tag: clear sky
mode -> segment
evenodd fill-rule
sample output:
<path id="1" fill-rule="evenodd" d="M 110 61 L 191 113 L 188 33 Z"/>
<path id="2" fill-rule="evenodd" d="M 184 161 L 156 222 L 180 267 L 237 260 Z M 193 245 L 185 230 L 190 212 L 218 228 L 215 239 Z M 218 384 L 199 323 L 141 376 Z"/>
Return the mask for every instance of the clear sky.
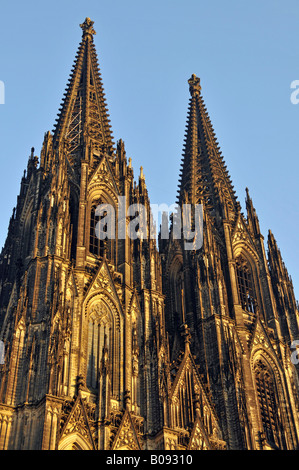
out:
<path id="1" fill-rule="evenodd" d="M 0 104 L 0 244 L 4 244 L 9 220 L 19 192 L 20 182 L 32 145 L 39 156 L 44 133 L 52 129 L 81 37 L 80 25 L 88 15 L 95 23 L 95 40 L 115 141 L 123 139 L 137 179 L 140 166 L 143 166 L 151 202 L 171 204 L 175 202 L 189 96 L 187 81 L 193 73 L 200 77 L 203 96 L 240 203 L 245 212 L 245 186 L 249 188 L 265 239 L 270 228 L 276 238 L 294 285 L 297 299 L 299 295 L 298 234 L 299 223 L 298 192 L 299 160 L 299 104 L 291 104 L 291 83 L 299 78 L 299 0 L 153 0 L 146 2 L 139 0 L 60 0 L 23 2 L 19 1 L 1 3 L 0 53 L 0 79 L 5 85 L 5 104 Z"/>

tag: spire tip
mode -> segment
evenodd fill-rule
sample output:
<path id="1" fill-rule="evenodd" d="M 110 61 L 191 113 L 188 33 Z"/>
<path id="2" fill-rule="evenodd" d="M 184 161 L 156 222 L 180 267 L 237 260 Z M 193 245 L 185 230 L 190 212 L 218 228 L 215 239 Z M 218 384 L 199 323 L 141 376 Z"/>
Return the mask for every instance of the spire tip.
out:
<path id="1" fill-rule="evenodd" d="M 200 94 L 201 89 L 200 82 L 200 78 L 199 78 L 194 74 L 193 73 L 191 77 L 188 81 L 189 85 L 189 89 L 191 96 L 193 96 L 199 94 Z"/>
<path id="2" fill-rule="evenodd" d="M 90 35 L 91 37 L 96 34 L 96 33 L 93 27 L 94 21 L 92 21 L 88 16 L 85 20 L 80 26 L 83 31 L 83 37 Z"/>

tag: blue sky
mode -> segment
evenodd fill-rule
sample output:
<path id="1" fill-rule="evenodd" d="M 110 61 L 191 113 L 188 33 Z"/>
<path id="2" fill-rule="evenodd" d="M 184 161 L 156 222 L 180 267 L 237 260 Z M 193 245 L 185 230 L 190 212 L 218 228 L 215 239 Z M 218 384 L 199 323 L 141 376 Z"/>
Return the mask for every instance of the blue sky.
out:
<path id="1" fill-rule="evenodd" d="M 151 202 L 171 204 L 175 201 L 189 97 L 187 81 L 193 73 L 200 76 L 203 96 L 239 200 L 245 213 L 245 186 L 249 187 L 265 239 L 269 228 L 273 231 L 294 284 L 297 299 L 299 294 L 298 240 L 299 214 L 298 202 L 299 150 L 299 106 L 291 103 L 291 82 L 299 79 L 299 0 L 237 0 L 165 0 L 146 2 L 131 0 L 90 1 L 64 0 L 47 2 L 29 1 L 2 2 L 0 37 L 0 80 L 5 84 L 5 104 L 0 106 L 0 246 L 4 244 L 9 220 L 19 192 L 20 182 L 32 145 L 39 156 L 44 133 L 52 129 L 81 37 L 80 25 L 88 15 L 95 23 L 95 41 L 115 140 L 123 139 L 137 178 L 140 166 L 143 166 Z"/>

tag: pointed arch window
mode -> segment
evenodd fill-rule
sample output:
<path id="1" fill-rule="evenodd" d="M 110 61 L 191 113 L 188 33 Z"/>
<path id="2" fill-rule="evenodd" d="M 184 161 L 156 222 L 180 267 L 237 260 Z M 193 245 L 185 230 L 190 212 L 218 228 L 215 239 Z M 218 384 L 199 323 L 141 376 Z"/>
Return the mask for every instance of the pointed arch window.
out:
<path id="1" fill-rule="evenodd" d="M 120 320 L 118 312 L 100 298 L 94 300 L 92 304 L 88 309 L 87 339 L 86 362 L 86 384 L 92 393 L 98 394 L 99 400 L 99 416 L 103 417 L 109 415 L 110 398 L 119 399 L 121 387 L 123 383 L 123 372 L 121 367 L 123 351 L 121 339 L 121 335 Z"/>
<path id="2" fill-rule="evenodd" d="M 185 319 L 185 302 L 184 279 L 184 275 L 181 262 L 176 260 L 173 265 L 171 269 L 170 276 L 170 286 L 172 301 L 172 308 L 173 312 L 172 317 L 173 327 L 175 328 L 176 323 L 178 322 L 184 323 Z"/>
<path id="3" fill-rule="evenodd" d="M 70 195 L 70 200 L 69 205 L 70 211 L 71 233 L 71 257 L 72 259 L 76 259 L 77 240 L 78 230 L 78 210 L 79 206 L 78 197 L 77 193 L 73 190 Z"/>
<path id="4" fill-rule="evenodd" d="M 87 373 L 87 386 L 92 389 L 98 389 L 100 371 L 104 361 L 107 362 L 109 348 L 111 323 L 110 325 L 109 318 L 105 315 L 100 318 L 98 315 L 91 315 L 89 322 L 88 333 L 88 350 Z"/>
<path id="5" fill-rule="evenodd" d="M 282 449 L 286 449 L 284 437 L 282 431 L 281 414 L 275 382 L 275 378 L 273 372 L 266 362 L 260 359 L 256 362 L 254 370 L 257 394 L 259 403 L 262 423 L 266 439 L 267 439 L 268 443 Z"/>
<path id="6" fill-rule="evenodd" d="M 97 205 L 98 204 L 93 204 L 91 208 L 90 225 L 90 237 L 89 250 L 92 254 L 96 255 L 100 255 L 101 241 L 96 235 L 96 226 L 99 220 L 99 218 L 95 213 Z"/>
<path id="7" fill-rule="evenodd" d="M 90 225 L 90 245 L 89 252 L 97 256 L 102 256 L 104 255 L 104 251 L 107 246 L 106 240 L 102 240 L 98 238 L 96 231 L 97 224 L 99 223 L 100 219 L 104 217 L 105 213 L 102 217 L 97 215 L 96 214 L 96 210 L 98 206 L 102 202 L 98 202 L 93 204 L 91 208 Z"/>
<path id="8" fill-rule="evenodd" d="M 180 384 L 176 392 L 172 406 L 172 418 L 174 427 L 186 430 L 193 424 L 195 420 L 194 385 L 194 380 L 191 368 L 186 368 L 182 375 L 180 379 Z"/>
<path id="9" fill-rule="evenodd" d="M 239 290 L 240 300 L 243 309 L 251 313 L 256 313 L 256 305 L 257 305 L 255 293 L 254 286 L 253 278 L 251 269 L 247 261 L 244 257 L 241 256 L 237 258 L 236 262 L 237 278 Z"/>
<path id="10" fill-rule="evenodd" d="M 104 256 L 105 251 L 107 256 L 113 263 L 115 256 L 115 242 L 114 244 L 115 235 L 113 231 L 114 227 L 114 220 L 111 214 L 113 215 L 113 210 L 111 205 L 101 201 L 97 201 L 91 205 L 90 220 L 89 248 L 89 250 L 93 255 L 98 256 Z M 97 226 L 101 219 L 105 219 L 101 228 L 102 231 L 107 233 L 106 239 L 100 239 L 97 234 Z M 96 210 L 100 204 L 107 205 L 108 210 L 110 206 L 110 211 L 104 211 L 101 215 L 97 215 Z M 110 225 L 106 224 L 107 214 L 110 218 Z"/>
<path id="11" fill-rule="evenodd" d="M 185 301 L 184 290 L 184 281 L 183 270 L 181 269 L 177 274 L 175 281 L 175 297 L 176 311 L 179 313 L 181 321 L 184 322 L 185 320 L 185 310 L 184 305 Z"/>

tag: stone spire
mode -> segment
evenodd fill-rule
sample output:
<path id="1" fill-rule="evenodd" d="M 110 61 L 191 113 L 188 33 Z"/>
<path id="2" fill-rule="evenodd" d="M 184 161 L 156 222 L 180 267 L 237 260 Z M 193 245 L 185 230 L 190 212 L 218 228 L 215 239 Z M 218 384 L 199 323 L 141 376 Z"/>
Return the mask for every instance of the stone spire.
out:
<path id="1" fill-rule="evenodd" d="M 78 49 L 59 112 L 54 131 L 53 143 L 55 148 L 62 145 L 67 156 L 71 164 L 79 160 L 84 157 L 83 148 L 91 144 L 95 150 L 108 152 L 112 151 L 113 145 L 109 116 L 106 104 L 104 91 L 93 38 L 96 33 L 93 27 L 94 22 L 87 18 L 80 26 L 82 29 L 82 39 Z"/>
<path id="2" fill-rule="evenodd" d="M 233 187 L 220 151 L 213 128 L 204 103 L 201 93 L 200 80 L 194 73 L 188 81 L 190 94 L 189 109 L 188 113 L 184 147 L 178 193 L 178 203 L 181 204 L 188 200 L 188 202 L 194 204 L 203 203 L 208 210 L 213 214 L 218 209 L 221 215 L 224 211 L 224 205 L 227 213 L 233 213 L 238 209 L 238 204 Z"/>

